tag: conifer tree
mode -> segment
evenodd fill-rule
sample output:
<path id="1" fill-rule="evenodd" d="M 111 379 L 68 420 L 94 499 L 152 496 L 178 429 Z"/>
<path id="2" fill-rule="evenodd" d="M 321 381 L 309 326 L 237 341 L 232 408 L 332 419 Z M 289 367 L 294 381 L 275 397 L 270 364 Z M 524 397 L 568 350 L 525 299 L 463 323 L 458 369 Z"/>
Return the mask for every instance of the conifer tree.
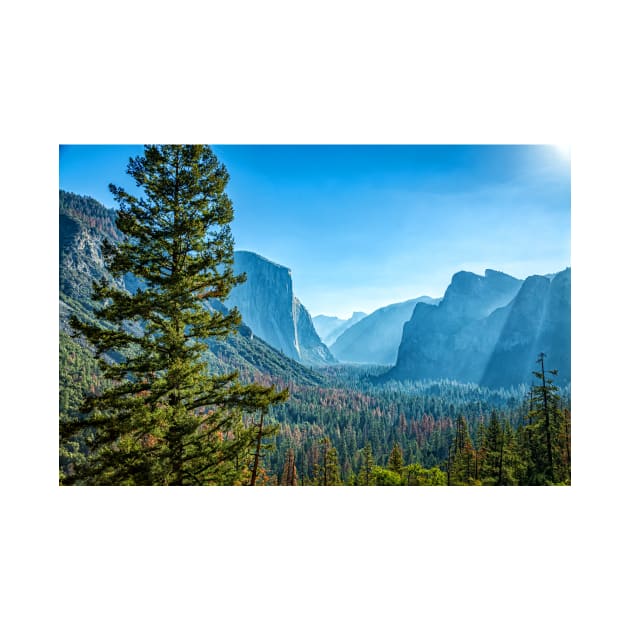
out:
<path id="1" fill-rule="evenodd" d="M 449 450 L 448 471 L 448 485 L 468 485 L 474 483 L 474 467 L 475 453 L 468 429 L 468 425 L 464 416 L 459 416 L 457 420 L 454 440 Z"/>
<path id="2" fill-rule="evenodd" d="M 341 477 L 339 465 L 339 460 L 337 450 L 336 448 L 329 445 L 329 447 L 326 452 L 324 461 L 325 475 L 325 485 L 333 486 L 341 484 Z"/>
<path id="3" fill-rule="evenodd" d="M 363 449 L 362 458 L 362 463 L 357 480 L 357 485 L 374 485 L 374 477 L 373 473 L 374 463 L 374 459 L 371 445 L 368 441 Z"/>
<path id="4" fill-rule="evenodd" d="M 291 486 L 298 486 L 298 478 L 294 452 L 292 448 L 289 448 L 285 456 L 285 460 L 281 477 L 280 485 Z"/>
<path id="5" fill-rule="evenodd" d="M 263 455 L 263 450 L 267 450 L 271 448 L 272 444 L 262 444 L 263 437 L 274 435 L 277 431 L 277 426 L 264 426 L 265 414 L 268 413 L 268 407 L 269 401 L 262 400 L 259 405 L 261 410 L 259 422 L 255 426 L 255 449 L 253 455 L 253 460 L 249 485 L 254 486 L 256 485 L 259 472 L 262 470 L 261 463 L 261 459 Z"/>
<path id="6" fill-rule="evenodd" d="M 482 446 L 484 450 L 484 461 L 481 473 L 481 479 L 483 484 L 492 485 L 503 485 L 504 465 L 504 435 L 497 412 L 492 410 L 490 421 L 487 428 L 484 432 L 484 440 Z"/>
<path id="7" fill-rule="evenodd" d="M 87 431 L 90 456 L 65 479 L 64 483 L 165 485 L 247 483 L 246 454 L 257 435 L 256 428 L 243 426 L 243 413 L 256 414 L 287 398 L 287 392 L 254 384 L 245 386 L 238 382 L 238 374 L 209 375 L 204 355 L 207 337 L 222 338 L 234 331 L 241 320 L 236 308 L 226 313 L 206 307 L 209 299 L 225 300 L 231 289 L 245 278 L 233 274 L 232 204 L 225 192 L 229 173 L 207 145 L 146 145 L 144 155 L 130 160 L 127 170 L 143 193 L 137 197 L 116 186 L 109 186 L 120 207 L 115 223 L 124 237 L 118 245 L 104 244 L 103 251 L 108 272 L 119 282 L 129 273 L 139 281 L 134 294 L 104 280 L 94 284 L 93 298 L 103 305 L 95 313 L 103 325 L 72 319 L 74 330 L 86 338 L 99 358 L 102 374 L 114 385 L 84 401 L 81 420 L 60 425 L 62 440 L 80 431 Z"/>
<path id="8" fill-rule="evenodd" d="M 326 486 L 341 484 L 341 478 L 339 466 L 339 461 L 337 449 L 333 447 L 330 438 L 327 436 L 320 440 L 321 449 L 317 453 L 317 462 L 314 466 L 314 480 L 316 484 Z M 321 453 L 321 465 L 319 462 Z"/>
<path id="9" fill-rule="evenodd" d="M 402 451 L 399 444 L 395 442 L 389 457 L 388 464 L 389 469 L 398 474 L 402 476 L 402 473 L 404 464 Z"/>
<path id="10" fill-rule="evenodd" d="M 560 434 L 564 425 L 558 388 L 550 377 L 557 375 L 557 370 L 545 370 L 544 360 L 547 355 L 540 353 L 537 362 L 541 365 L 540 370 L 533 372 L 534 376 L 540 381 L 538 385 L 534 385 L 531 390 L 531 409 L 529 416 L 532 421 L 530 429 L 535 457 L 535 483 L 556 483 L 559 479 L 558 471 L 561 455 Z"/>

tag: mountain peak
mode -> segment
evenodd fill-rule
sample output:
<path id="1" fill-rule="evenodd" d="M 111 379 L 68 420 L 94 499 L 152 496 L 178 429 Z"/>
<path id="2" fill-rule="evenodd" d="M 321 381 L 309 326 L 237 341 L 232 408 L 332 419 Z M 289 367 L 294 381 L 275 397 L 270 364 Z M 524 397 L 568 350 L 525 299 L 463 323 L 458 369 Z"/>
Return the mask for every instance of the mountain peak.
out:
<path id="1" fill-rule="evenodd" d="M 235 250 L 234 252 L 235 260 L 235 264 L 237 258 L 244 260 L 255 261 L 264 264 L 270 265 L 279 269 L 285 270 L 291 275 L 291 269 L 285 266 L 275 262 L 257 253 L 246 250 Z"/>
<path id="2" fill-rule="evenodd" d="M 512 276 L 501 271 L 490 269 L 486 269 L 483 276 L 487 279 L 496 278 L 504 278 L 517 279 Z"/>

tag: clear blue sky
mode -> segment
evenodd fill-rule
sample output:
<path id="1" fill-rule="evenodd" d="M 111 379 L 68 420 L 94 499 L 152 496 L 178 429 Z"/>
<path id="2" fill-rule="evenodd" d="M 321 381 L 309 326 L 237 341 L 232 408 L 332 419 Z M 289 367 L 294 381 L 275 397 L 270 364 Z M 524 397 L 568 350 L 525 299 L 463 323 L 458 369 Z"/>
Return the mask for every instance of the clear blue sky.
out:
<path id="1" fill-rule="evenodd" d="M 347 317 L 354 311 L 370 312 L 382 306 L 424 295 L 442 296 L 453 274 L 462 269 L 482 274 L 487 267 L 521 277 L 556 272 L 570 265 L 570 161 L 560 146 L 507 146 L 267 145 L 234 145 L 212 147 L 232 175 L 228 190 L 235 206 L 235 219 L 232 227 L 237 249 L 254 251 L 292 269 L 294 291 L 312 315 L 323 314 Z M 92 196 L 109 207 L 116 207 L 107 187 L 112 182 L 134 192 L 135 185 L 125 172 L 129 157 L 143 153 L 140 145 L 73 145 L 60 147 L 60 189 Z"/>

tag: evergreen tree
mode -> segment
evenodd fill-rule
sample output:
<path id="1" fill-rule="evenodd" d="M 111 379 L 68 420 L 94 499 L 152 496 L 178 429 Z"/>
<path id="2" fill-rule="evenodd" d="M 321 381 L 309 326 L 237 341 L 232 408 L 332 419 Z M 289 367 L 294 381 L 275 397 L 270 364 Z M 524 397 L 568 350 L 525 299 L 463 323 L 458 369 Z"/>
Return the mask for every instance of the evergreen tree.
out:
<path id="1" fill-rule="evenodd" d="M 225 191 L 229 173 L 206 145 L 147 145 L 143 155 L 130 160 L 127 171 L 143 191 L 138 198 L 113 185 L 109 187 L 120 205 L 115 224 L 125 238 L 116 247 L 105 242 L 103 252 L 108 270 L 118 282 L 131 273 L 140 283 L 133 295 L 104 279 L 94 285 L 93 298 L 103 305 L 95 312 L 103 326 L 73 318 L 71 323 L 77 333 L 83 335 L 95 350 L 103 377 L 114 385 L 84 400 L 81 420 L 60 424 L 62 440 L 84 430 L 90 453 L 85 462 L 71 470 L 64 483 L 165 485 L 246 483 L 246 453 L 258 435 L 257 426 L 244 427 L 243 413 L 259 413 L 286 399 L 288 393 L 254 384 L 245 386 L 238 382 L 238 374 L 210 375 L 204 357 L 207 338 L 223 338 L 235 330 L 241 319 L 235 308 L 226 313 L 206 307 L 208 299 L 224 300 L 236 284 L 244 281 L 244 276 L 233 276 L 232 204 Z"/>
<path id="2" fill-rule="evenodd" d="M 518 458 L 516 436 L 514 431 L 510 424 L 505 420 L 503 426 L 503 448 L 502 467 L 500 485 L 518 485 L 517 472 Z"/>
<path id="3" fill-rule="evenodd" d="M 254 487 L 257 483 L 258 474 L 262 471 L 261 460 L 264 450 L 270 449 L 274 445 L 268 444 L 263 445 L 263 437 L 271 436 L 277 433 L 278 426 L 264 426 L 265 415 L 268 411 L 269 402 L 263 393 L 263 399 L 258 405 L 261 409 L 259 422 L 255 426 L 255 449 L 253 455 L 253 460 L 249 485 Z"/>
<path id="4" fill-rule="evenodd" d="M 482 445 L 484 452 L 484 461 L 481 473 L 481 480 L 484 485 L 503 485 L 504 465 L 504 434 L 496 411 L 492 411 L 490 421 L 487 428 L 484 432 L 484 440 Z"/>
<path id="5" fill-rule="evenodd" d="M 289 448 L 286 454 L 280 484 L 286 486 L 298 486 L 298 479 L 295 456 L 293 449 Z"/>
<path id="6" fill-rule="evenodd" d="M 551 410 L 557 402 L 557 387 L 553 386 L 547 375 L 545 374 L 544 363 L 545 354 L 541 352 L 537 361 L 541 364 L 541 368 L 540 372 L 535 371 L 534 375 L 541 380 L 541 384 L 533 388 L 533 398 L 534 410 L 532 414 L 535 412 L 537 403 L 544 419 L 544 428 L 547 457 L 547 471 L 553 483 L 554 480 L 554 468 L 553 457 L 552 434 L 552 425 Z M 557 371 L 549 371 L 553 374 L 557 374 Z"/>
<path id="7" fill-rule="evenodd" d="M 317 485 L 329 486 L 334 485 L 340 485 L 341 481 L 341 476 L 339 466 L 339 461 L 337 449 L 332 446 L 330 438 L 326 436 L 320 440 L 321 447 L 322 463 L 319 465 L 319 451 L 318 454 L 318 462 L 314 468 L 315 481 Z"/>
<path id="8" fill-rule="evenodd" d="M 485 446 L 486 442 L 486 428 L 482 417 L 477 428 L 476 438 L 475 461 L 475 480 L 481 480 L 483 471 L 484 469 L 487 455 L 487 451 Z"/>
<path id="9" fill-rule="evenodd" d="M 341 485 L 341 477 L 337 449 L 329 444 L 324 457 L 325 485 L 333 486 L 336 485 Z"/>
<path id="10" fill-rule="evenodd" d="M 545 370 L 544 360 L 546 355 L 540 352 L 537 362 L 541 366 L 539 371 L 533 371 L 534 376 L 539 380 L 539 384 L 532 387 L 531 394 L 531 410 L 528 416 L 532 422 L 529 428 L 531 449 L 533 464 L 532 469 L 533 476 L 529 481 L 536 484 L 546 483 L 567 482 L 570 476 L 570 461 L 567 469 L 562 463 L 567 459 L 562 455 L 567 453 L 567 443 L 562 437 L 567 433 L 566 429 L 565 416 L 561 408 L 561 401 L 557 387 L 551 377 L 557 375 L 557 370 Z"/>
<path id="11" fill-rule="evenodd" d="M 404 464 L 402 452 L 400 445 L 396 442 L 393 447 L 389 457 L 388 464 L 388 468 L 399 475 L 402 475 L 402 472 Z"/>
<path id="12" fill-rule="evenodd" d="M 462 415 L 457 418 L 455 437 L 450 449 L 450 454 L 448 464 L 448 485 L 468 485 L 474 483 L 475 457 L 475 453 L 468 429 L 466 418 Z"/>
<path id="13" fill-rule="evenodd" d="M 357 485 L 374 485 L 374 459 L 371 444 L 368 442 L 365 446 L 362 453 L 362 464 L 357 479 Z"/>

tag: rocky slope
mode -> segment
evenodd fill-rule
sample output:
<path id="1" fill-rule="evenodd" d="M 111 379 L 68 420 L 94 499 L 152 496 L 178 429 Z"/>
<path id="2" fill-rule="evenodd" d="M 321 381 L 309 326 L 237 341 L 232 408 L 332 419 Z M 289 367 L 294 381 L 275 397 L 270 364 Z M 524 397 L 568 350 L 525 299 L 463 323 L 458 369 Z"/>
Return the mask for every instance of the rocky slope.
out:
<path id="1" fill-rule="evenodd" d="M 404 323 L 410 318 L 416 303 L 433 303 L 439 300 L 424 296 L 404 302 L 393 304 L 376 310 L 343 332 L 331 347 L 331 351 L 337 360 L 353 363 L 391 364 L 395 363 Z"/>
<path id="2" fill-rule="evenodd" d="M 336 361 L 328 349 L 321 341 L 314 327 L 309 313 L 294 295 L 290 270 L 255 253 L 243 251 L 235 251 L 234 270 L 237 274 L 246 273 L 247 278 L 246 282 L 234 288 L 226 302 L 227 307 L 237 307 L 245 323 L 252 329 L 253 333 L 290 358 L 311 366 L 332 364 Z"/>
<path id="3" fill-rule="evenodd" d="M 64 191 L 59 191 L 59 296 L 60 324 L 63 330 L 68 330 L 67 322 L 71 314 L 75 313 L 84 317 L 90 316 L 93 305 L 91 300 L 92 282 L 106 276 L 112 281 L 105 270 L 101 247 L 105 238 L 115 243 L 120 237 L 115 224 L 115 212 L 107 209 L 95 200 Z"/>

